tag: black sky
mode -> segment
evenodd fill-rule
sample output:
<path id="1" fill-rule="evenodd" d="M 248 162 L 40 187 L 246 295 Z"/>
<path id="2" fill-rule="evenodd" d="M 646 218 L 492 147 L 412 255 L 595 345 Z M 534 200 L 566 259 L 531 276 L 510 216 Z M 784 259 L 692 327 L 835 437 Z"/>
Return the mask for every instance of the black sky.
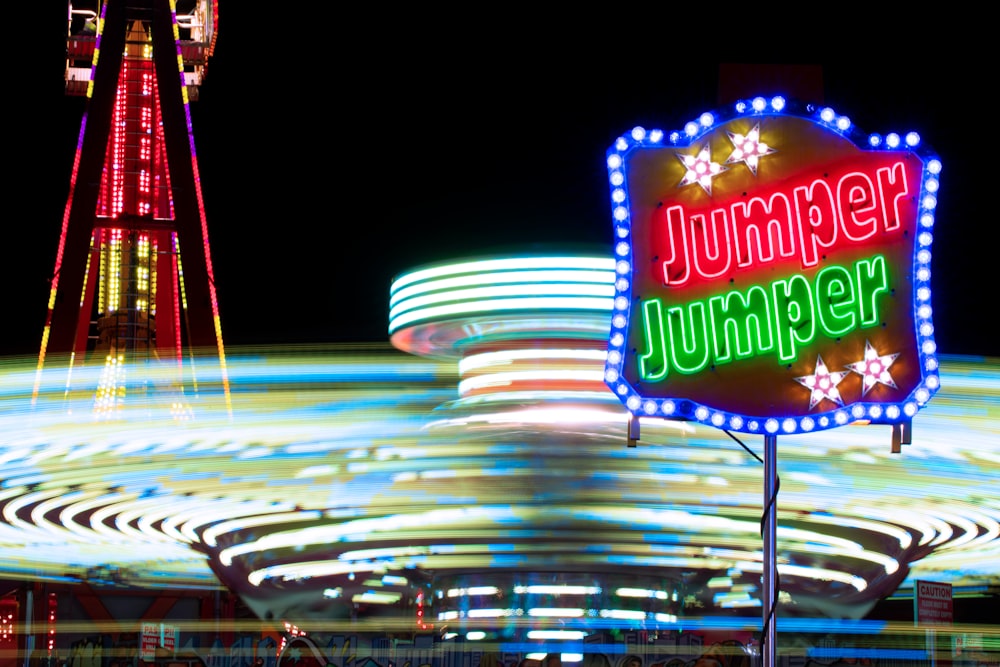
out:
<path id="1" fill-rule="evenodd" d="M 820 65 L 825 101 L 867 132 L 918 131 L 944 162 L 933 253 L 936 338 L 941 353 L 1000 356 L 1000 336 L 993 332 L 988 307 L 996 301 L 996 231 L 988 134 L 981 93 L 968 85 L 976 63 L 956 53 L 932 58 L 902 57 L 896 47 L 912 50 L 918 41 L 907 35 L 846 59 L 824 59 L 818 44 L 800 38 L 795 48 L 740 50 L 709 60 L 714 33 L 691 29 L 691 41 L 646 35 L 639 26 L 621 35 L 603 29 L 603 17 L 590 17 L 593 29 L 580 33 L 560 24 L 453 16 L 451 23 L 423 15 L 419 28 L 401 16 L 382 23 L 372 10 L 364 23 L 335 13 L 276 27 L 253 3 L 225 2 L 221 7 L 217 52 L 192 115 L 226 345 L 386 341 L 389 284 L 396 274 L 427 263 L 529 249 L 611 251 L 611 228 L 604 154 L 615 138 L 636 125 L 673 131 L 703 111 L 718 109 L 721 62 L 799 63 Z M 37 353 L 83 102 L 63 95 L 65 10 L 59 7 L 34 23 L 42 38 L 34 39 L 8 104 L 13 136 L 8 148 L 8 231 L 2 277 L 11 301 L 0 350 L 7 354 Z"/>

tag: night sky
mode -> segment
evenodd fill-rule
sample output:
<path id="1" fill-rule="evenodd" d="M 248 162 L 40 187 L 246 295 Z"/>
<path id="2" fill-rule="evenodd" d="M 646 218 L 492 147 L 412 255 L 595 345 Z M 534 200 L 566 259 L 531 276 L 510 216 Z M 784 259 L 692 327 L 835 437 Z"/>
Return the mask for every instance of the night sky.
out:
<path id="1" fill-rule="evenodd" d="M 397 16 L 386 22 L 330 14 L 278 29 L 248 3 L 226 2 L 221 5 L 218 48 L 192 115 L 226 345 L 387 341 L 388 293 L 393 276 L 423 264 L 527 250 L 610 252 L 612 231 L 604 154 L 615 138 L 637 125 L 675 131 L 702 112 L 720 108 L 720 65 L 724 62 L 809 64 L 821 67 L 823 102 L 849 117 L 865 132 L 918 131 L 943 161 L 933 259 L 936 338 L 941 353 L 1000 356 L 1000 338 L 990 327 L 989 305 L 996 302 L 996 226 L 982 102 L 967 86 L 969 62 L 956 55 L 932 60 L 900 57 L 887 42 L 863 58 L 822 60 L 818 45 L 805 39 L 771 59 L 762 49 L 736 50 L 729 56 L 707 60 L 716 31 L 690 30 L 690 42 L 674 33 L 658 38 L 598 29 L 607 17 L 589 17 L 590 29 L 574 33 L 558 22 L 520 22 L 500 15 L 487 18 L 489 30 L 471 16 L 433 17 Z M 84 100 L 63 96 L 65 8 L 56 3 L 36 25 L 18 85 L 9 89 L 8 112 L 17 128 L 8 146 L 6 248 L 2 277 L 9 300 L 0 353 L 37 354 Z"/>

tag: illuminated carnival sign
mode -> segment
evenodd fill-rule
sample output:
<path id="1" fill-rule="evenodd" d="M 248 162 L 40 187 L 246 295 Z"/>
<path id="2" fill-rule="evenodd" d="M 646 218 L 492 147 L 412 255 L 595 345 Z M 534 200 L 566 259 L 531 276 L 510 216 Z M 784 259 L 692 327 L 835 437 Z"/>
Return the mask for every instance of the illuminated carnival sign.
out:
<path id="1" fill-rule="evenodd" d="M 809 432 L 857 422 L 904 424 L 929 401 L 939 384 L 930 295 L 931 244 L 941 164 L 916 134 L 862 135 L 847 118 L 829 108 L 793 107 L 781 97 L 741 101 L 728 110 L 704 114 L 674 134 L 636 128 L 616 141 L 606 154 L 612 201 L 616 285 L 605 380 L 633 415 L 690 420 L 732 431 L 765 434 Z"/>

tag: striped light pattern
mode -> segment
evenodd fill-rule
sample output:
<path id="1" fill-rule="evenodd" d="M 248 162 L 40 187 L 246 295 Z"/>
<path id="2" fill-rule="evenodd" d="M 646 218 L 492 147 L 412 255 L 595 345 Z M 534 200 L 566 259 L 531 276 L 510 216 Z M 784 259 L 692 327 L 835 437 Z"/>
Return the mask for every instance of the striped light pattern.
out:
<path id="1" fill-rule="evenodd" d="M 11 359 L 0 368 L 0 468 L 0 578 L 93 582 L 113 571 L 119 580 L 155 587 L 230 587 L 258 613 L 298 624 L 369 610 L 407 615 L 427 591 L 425 614 L 479 631 L 530 618 L 540 622 L 569 613 L 580 628 L 680 618 L 695 600 L 701 613 L 758 605 L 762 558 L 760 533 L 762 465 L 717 428 L 641 416 L 641 442 L 629 448 L 626 409 L 594 375 L 604 364 L 599 328 L 612 306 L 596 311 L 584 304 L 574 308 L 491 312 L 483 303 L 467 318 L 419 318 L 394 330 L 395 345 L 229 350 L 228 375 L 205 376 L 186 420 L 176 420 L 167 386 L 123 405 L 113 420 L 95 421 L 87 408 L 100 374 L 84 369 L 67 395 L 63 371 L 47 367 L 32 407 L 33 363 Z M 915 420 L 912 443 L 893 455 L 887 426 L 871 426 L 783 436 L 780 451 L 777 544 L 781 591 L 801 613 L 837 616 L 861 614 L 876 601 L 921 578 L 995 591 L 1000 584 L 1000 494 L 994 482 L 1000 458 L 1000 360 L 943 356 L 941 392 Z M 468 263 L 412 274 L 398 288 L 474 273 Z M 571 257 L 551 264 L 610 275 L 606 260 L 577 264 Z M 751 436 L 744 445 L 759 452 L 762 443 Z"/>
<path id="2" fill-rule="evenodd" d="M 395 346 L 406 351 L 427 355 L 448 354 L 468 341 L 470 327 L 475 333 L 473 342 L 481 346 L 492 335 L 549 338 L 563 336 L 564 315 L 571 314 L 572 332 L 575 337 L 590 333 L 598 339 L 607 337 L 614 292 L 613 262 L 609 257 L 525 256 L 459 262 L 421 268 L 397 277 L 391 287 L 388 331 Z"/>

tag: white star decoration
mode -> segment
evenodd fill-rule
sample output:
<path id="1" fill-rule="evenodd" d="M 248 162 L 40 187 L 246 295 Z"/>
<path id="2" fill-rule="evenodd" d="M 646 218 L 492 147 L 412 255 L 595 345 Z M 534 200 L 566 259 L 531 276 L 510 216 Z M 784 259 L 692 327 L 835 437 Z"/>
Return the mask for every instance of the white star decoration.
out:
<path id="1" fill-rule="evenodd" d="M 900 353 L 885 355 L 879 355 L 875 348 L 867 340 L 864 360 L 845 366 L 863 376 L 863 385 L 862 396 L 866 395 L 879 382 L 892 388 L 898 388 L 888 370 Z"/>
<path id="2" fill-rule="evenodd" d="M 756 177 L 760 157 L 776 152 L 765 143 L 760 141 L 759 123 L 745 135 L 730 132 L 726 132 L 734 145 L 734 150 L 726 160 L 726 164 L 744 162 Z"/>
<path id="3" fill-rule="evenodd" d="M 830 372 L 821 357 L 818 355 L 814 374 L 795 378 L 797 382 L 808 388 L 811 392 L 809 408 L 811 409 L 824 399 L 828 399 L 840 405 L 844 404 L 837 386 L 849 372 Z"/>
<path id="4" fill-rule="evenodd" d="M 677 156 L 685 166 L 686 172 L 679 185 L 682 186 L 697 183 L 711 196 L 712 178 L 728 169 L 719 163 L 711 160 L 710 144 L 706 144 L 696 155 L 678 154 Z"/>

